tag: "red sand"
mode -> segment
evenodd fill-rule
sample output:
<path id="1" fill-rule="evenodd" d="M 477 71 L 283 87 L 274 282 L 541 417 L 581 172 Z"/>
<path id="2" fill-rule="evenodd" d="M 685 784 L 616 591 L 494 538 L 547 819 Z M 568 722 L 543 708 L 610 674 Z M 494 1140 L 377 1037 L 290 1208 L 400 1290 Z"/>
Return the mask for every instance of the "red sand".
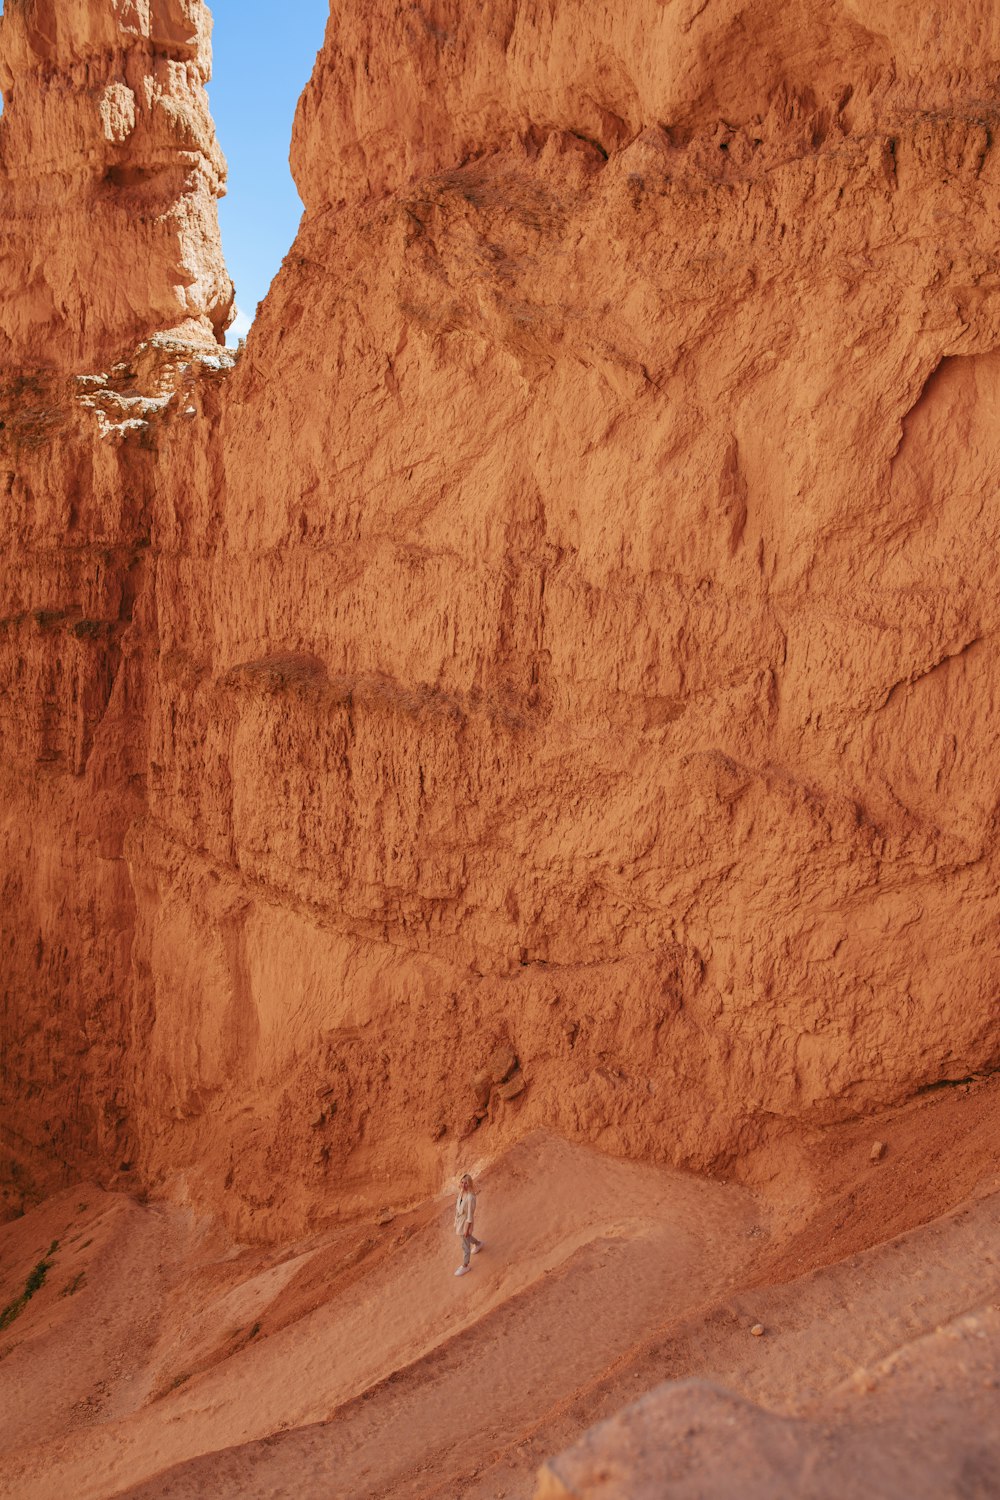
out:
<path id="1" fill-rule="evenodd" d="M 535 1136 L 482 1170 L 478 1229 L 487 1246 L 461 1279 L 449 1199 L 265 1253 L 226 1244 L 220 1230 L 182 1209 L 75 1188 L 0 1231 L 3 1300 L 15 1294 L 32 1267 L 58 1239 L 47 1281 L 0 1341 L 1 1494 L 31 1500 L 70 1493 L 84 1500 L 131 1494 L 147 1497 L 445 1495 L 529 1497 L 539 1463 L 591 1425 L 664 1378 L 707 1377 L 782 1413 L 812 1411 L 862 1369 L 908 1349 L 952 1317 L 1000 1297 L 995 1249 L 1000 1222 L 995 1153 L 999 1090 L 995 1084 L 947 1095 L 878 1123 L 888 1153 L 878 1165 L 867 1160 L 875 1129 L 870 1122 L 804 1140 L 794 1176 L 761 1159 L 758 1175 L 781 1174 L 755 1190 L 614 1160 L 546 1135 Z M 762 1340 L 748 1334 L 758 1319 L 768 1331 Z"/>

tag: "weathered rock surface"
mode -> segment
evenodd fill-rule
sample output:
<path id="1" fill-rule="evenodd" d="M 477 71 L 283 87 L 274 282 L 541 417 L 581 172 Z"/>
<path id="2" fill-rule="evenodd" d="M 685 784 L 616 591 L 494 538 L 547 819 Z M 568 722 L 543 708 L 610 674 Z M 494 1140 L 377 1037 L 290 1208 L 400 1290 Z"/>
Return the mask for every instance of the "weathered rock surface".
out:
<path id="1" fill-rule="evenodd" d="M 86 1152 L 226 1211 L 243 1232 L 272 1233 L 337 1209 L 425 1192 L 473 1148 L 484 1156 L 538 1123 L 618 1152 L 704 1167 L 730 1162 L 777 1130 L 866 1112 L 1000 1059 L 993 563 L 1000 464 L 996 28 L 969 5 L 931 23 L 904 6 L 510 4 L 338 5 L 296 128 L 293 164 L 308 207 L 300 234 L 232 375 L 161 341 L 118 372 L 119 405 L 34 371 L 39 362 L 67 370 L 190 316 L 220 324 L 229 292 L 195 253 L 188 280 L 128 251 L 145 297 L 106 284 L 84 319 L 51 281 L 3 310 L 3 607 L 5 1142 L 26 1184 Z M 15 204 L 46 187 L 43 77 L 92 132 L 66 192 L 68 224 L 101 172 L 109 224 L 125 225 L 135 182 L 122 170 L 124 94 L 91 99 L 86 77 L 144 92 L 106 67 L 109 32 L 65 7 L 66 26 L 30 29 L 45 7 L 7 6 L 1 45 L 17 84 L 0 129 Z M 202 125 L 198 7 L 173 7 L 127 52 L 186 100 L 175 138 L 151 102 L 144 132 L 181 153 L 153 177 L 197 247 L 211 244 L 216 168 Z M 475 1079 L 504 1041 L 531 1083 L 459 1146 Z M 73 325 L 65 344 L 38 343 L 59 312 Z M 94 48 L 94 65 L 65 61 L 69 45 Z M 83 259 L 66 284 L 88 291 Z"/>
<path id="2" fill-rule="evenodd" d="M 705 1382 L 689 1381 L 661 1387 L 589 1433 L 573 1449 L 546 1464 L 540 1474 L 535 1500 L 836 1500 L 845 1495 L 933 1500 L 942 1495 L 990 1496 L 1000 1484 L 1000 1437 L 997 1427 L 996 1357 L 1000 1323 L 995 1313 L 983 1309 L 930 1336 L 870 1373 L 860 1371 L 851 1388 L 825 1403 L 822 1416 L 794 1419 L 772 1414 Z"/>
<path id="3" fill-rule="evenodd" d="M 223 190 L 225 167 L 213 130 L 204 85 L 210 73 L 209 14 L 200 0 L 6 0 L 0 41 L 0 81 L 5 103 L 0 129 L 0 288 L 0 364 L 10 368 L 41 367 L 81 373 L 119 359 L 146 333 L 173 328 L 214 341 L 231 319 L 232 287 L 223 263 L 214 203 Z"/>
<path id="4" fill-rule="evenodd" d="M 215 206 L 224 171 L 202 88 L 209 69 L 208 14 L 202 4 L 7 0 L 0 28 L 0 74 L 6 102 L 0 124 L 0 424 L 4 500 L 0 520 L 0 916 L 3 1179 L 16 1206 L 31 1188 L 63 1177 L 95 1154 L 112 1172 L 135 1155 L 127 1139 L 124 1061 L 139 1040 L 132 969 L 136 895 L 123 856 L 124 833 L 145 812 L 148 763 L 146 711 L 156 624 L 150 617 L 154 524 L 159 535 L 167 473 L 201 491 L 219 488 L 209 444 L 192 436 L 218 420 L 218 380 L 232 360 L 215 343 L 229 315 L 233 292 L 222 262 Z M 114 360 L 107 375 L 90 373 Z"/>

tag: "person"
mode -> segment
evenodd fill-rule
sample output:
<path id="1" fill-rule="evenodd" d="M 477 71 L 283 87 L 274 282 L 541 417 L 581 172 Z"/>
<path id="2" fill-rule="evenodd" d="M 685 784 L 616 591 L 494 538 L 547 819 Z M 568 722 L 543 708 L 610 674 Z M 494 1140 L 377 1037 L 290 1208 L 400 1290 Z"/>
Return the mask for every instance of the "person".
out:
<path id="1" fill-rule="evenodd" d="M 463 1257 L 462 1265 L 455 1270 L 455 1276 L 467 1274 L 470 1269 L 470 1256 L 474 1253 L 478 1254 L 484 1244 L 473 1235 L 474 1222 L 477 1199 L 472 1177 L 467 1173 L 460 1179 L 460 1189 L 456 1206 L 456 1233 L 461 1237 Z"/>

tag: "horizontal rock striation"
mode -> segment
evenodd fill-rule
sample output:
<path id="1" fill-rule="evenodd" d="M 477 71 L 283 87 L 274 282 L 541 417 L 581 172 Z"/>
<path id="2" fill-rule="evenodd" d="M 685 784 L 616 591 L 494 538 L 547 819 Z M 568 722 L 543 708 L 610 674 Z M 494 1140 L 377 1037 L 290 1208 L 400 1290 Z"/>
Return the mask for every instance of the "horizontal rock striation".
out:
<path id="1" fill-rule="evenodd" d="M 50 825 L 20 868 L 8 1011 L 19 1107 L 44 1055 L 62 1069 L 68 1043 L 39 1018 L 72 1002 L 79 1054 L 113 1105 L 115 1151 L 154 1184 L 183 1169 L 186 1189 L 256 1234 L 436 1185 L 442 1174 L 541 1123 L 618 1152 L 713 1168 L 798 1122 L 827 1123 L 997 1065 L 1000 1049 L 993 559 L 1000 464 L 996 35 L 971 7 L 940 25 L 928 67 L 929 23 L 904 6 L 510 4 L 475 13 L 453 4 L 338 6 L 296 123 L 293 162 L 308 212 L 233 374 L 160 350 L 125 372 L 124 396 L 171 400 L 134 418 L 89 407 L 84 437 L 74 395 L 10 396 L 11 409 L 69 434 L 22 463 L 5 432 L 8 472 L 64 518 L 81 486 L 95 499 L 89 545 L 120 547 L 121 603 L 83 603 L 104 573 L 53 527 L 27 548 L 6 504 L 5 567 L 17 576 L 16 683 L 3 702 L 4 731 L 25 755 L 13 785 L 22 806 L 62 819 L 59 800 L 102 765 L 108 816 L 80 830 L 76 871 L 106 839 L 120 938 L 106 958 L 40 882 Z M 517 1092 L 476 1088 L 499 1045 L 519 1061 Z M 60 955 L 61 968 L 31 970 L 36 930 Z M 101 1002 L 108 1017 L 100 1044 L 85 1031 Z M 47 1159 L 38 1134 L 23 1161 Z"/>

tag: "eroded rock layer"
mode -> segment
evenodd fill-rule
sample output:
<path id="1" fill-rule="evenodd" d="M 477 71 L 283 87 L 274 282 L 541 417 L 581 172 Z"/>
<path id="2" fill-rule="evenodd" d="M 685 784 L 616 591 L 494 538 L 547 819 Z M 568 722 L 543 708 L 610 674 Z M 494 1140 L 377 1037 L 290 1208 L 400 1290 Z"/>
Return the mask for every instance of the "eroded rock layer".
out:
<path id="1" fill-rule="evenodd" d="M 474 12 L 458 5 L 338 4 L 297 122 L 292 162 L 308 208 L 300 233 L 232 375 L 163 340 L 118 373 L 119 397 L 155 403 L 111 420 L 90 389 L 25 385 L 32 351 L 11 345 L 4 553 L 9 759 L 7 1053 L 13 1060 L 6 1120 L 33 1121 L 15 1156 L 36 1177 L 56 1158 L 42 1127 L 55 1114 L 79 1151 L 112 1150 L 63 1080 L 85 1076 L 118 1156 L 154 1185 L 183 1173 L 188 1190 L 262 1235 L 334 1209 L 426 1191 L 446 1171 L 540 1124 L 613 1150 L 705 1168 L 731 1161 L 775 1129 L 852 1115 L 994 1066 L 1000 1056 L 993 565 L 1000 456 L 997 96 L 1000 31 L 970 5 L 933 24 L 901 6 L 509 3 Z M 71 545 L 70 517 L 87 514 L 86 542 Z M 115 554 L 114 598 L 94 600 Z"/>
<path id="2" fill-rule="evenodd" d="M 0 82 L 5 104 L 0 138 L 0 194 L 4 209 L 0 235 L 0 362 L 12 368 L 34 366 L 79 372 L 118 360 L 148 330 L 174 328 L 213 341 L 230 321 L 233 293 L 222 259 L 215 209 L 225 172 L 204 89 L 210 70 L 209 15 L 199 0 L 7 0 L 0 37 Z"/>

